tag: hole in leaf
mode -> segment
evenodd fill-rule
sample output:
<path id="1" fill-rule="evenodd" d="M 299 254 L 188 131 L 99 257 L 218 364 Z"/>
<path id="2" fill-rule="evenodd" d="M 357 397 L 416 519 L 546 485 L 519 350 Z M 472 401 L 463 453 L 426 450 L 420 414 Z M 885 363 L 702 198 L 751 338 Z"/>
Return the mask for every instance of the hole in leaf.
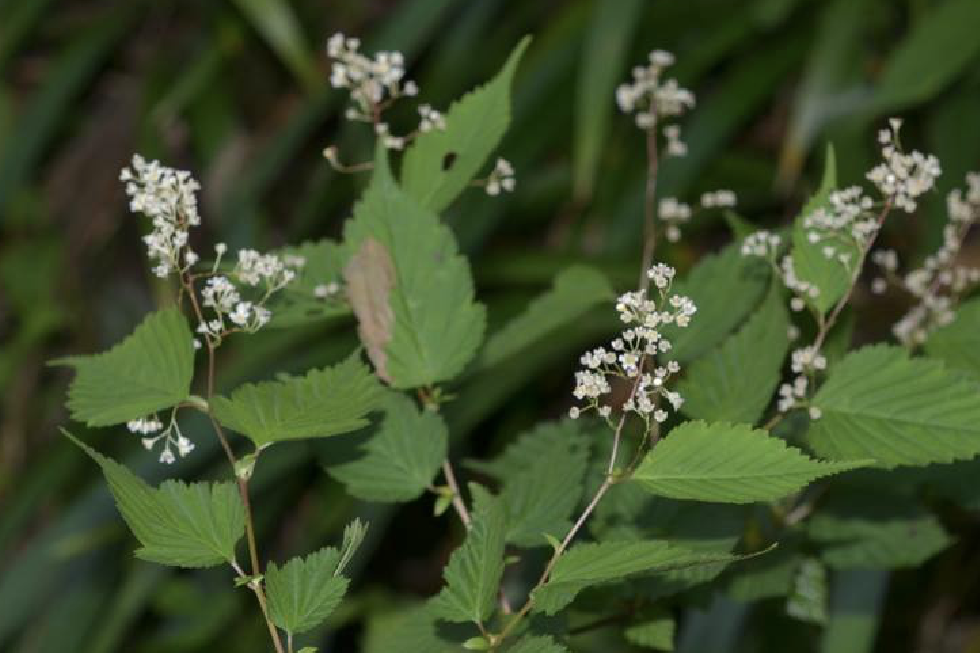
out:
<path id="1" fill-rule="evenodd" d="M 446 172 L 450 170 L 458 157 L 455 152 L 448 152 L 444 157 L 442 163 L 442 171 Z"/>

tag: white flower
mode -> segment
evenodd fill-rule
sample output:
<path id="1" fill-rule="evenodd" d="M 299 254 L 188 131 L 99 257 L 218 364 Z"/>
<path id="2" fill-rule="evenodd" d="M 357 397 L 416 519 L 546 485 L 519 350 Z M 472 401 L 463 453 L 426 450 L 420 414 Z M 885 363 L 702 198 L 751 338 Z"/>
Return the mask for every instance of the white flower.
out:
<path id="1" fill-rule="evenodd" d="M 633 83 L 623 84 L 616 89 L 615 98 L 620 110 L 628 114 L 634 114 L 634 120 L 640 129 L 651 129 L 663 119 L 680 115 L 695 105 L 694 95 L 689 91 L 680 87 L 674 79 L 662 80 L 662 72 L 674 63 L 673 55 L 660 49 L 650 53 L 648 65 L 633 68 Z M 669 155 L 683 155 L 686 151 L 686 147 L 680 140 L 678 131 L 665 131 L 664 135 L 668 143 L 667 151 Z"/>
<path id="2" fill-rule="evenodd" d="M 516 180 L 513 166 L 506 160 L 502 158 L 498 158 L 493 169 L 488 177 L 485 188 L 488 195 L 494 196 L 499 195 L 501 191 L 512 192 L 516 186 Z"/>
<path id="3" fill-rule="evenodd" d="M 130 210 L 150 218 L 153 230 L 143 238 L 155 275 L 162 278 L 174 273 L 183 273 L 196 263 L 197 255 L 192 252 L 184 253 L 189 237 L 188 229 L 200 224 L 196 195 L 201 186 L 186 172 L 163 166 L 157 161 L 148 162 L 139 155 L 133 155 L 131 167 L 121 170 L 120 179 L 125 185 L 125 191 L 130 198 Z"/>
<path id="4" fill-rule="evenodd" d="M 333 87 L 349 90 L 353 104 L 346 114 L 350 119 L 369 122 L 373 121 L 376 107 L 389 100 L 403 96 L 413 96 L 418 94 L 418 85 L 411 81 L 402 81 L 405 75 L 404 58 L 400 52 L 384 51 L 376 53 L 372 59 L 359 52 L 360 42 L 357 38 L 348 38 L 338 32 L 327 41 L 327 53 L 334 61 L 331 72 L 330 82 Z"/>
<path id="5" fill-rule="evenodd" d="M 650 357 L 670 350 L 670 343 L 657 328 L 660 324 L 674 324 L 682 328 L 687 327 L 697 308 L 689 298 L 669 293 L 675 270 L 659 262 L 646 272 L 657 290 L 655 299 L 648 298 L 645 291 L 629 292 L 618 297 L 616 308 L 623 323 L 629 326 L 610 343 L 611 350 L 599 347 L 583 354 L 580 361 L 584 368 L 575 374 L 576 384 L 572 394 L 585 405 L 575 407 L 573 415 L 577 415 L 586 410 L 595 409 L 601 417 L 609 419 L 615 408 L 607 403 L 600 405 L 599 398 L 612 392 L 609 376 L 633 380 L 633 390 L 620 408 L 624 412 L 634 412 L 648 424 L 651 414 L 658 423 L 667 419 L 667 410 L 657 404 L 662 397 L 676 412 L 684 402 L 680 394 L 667 389 L 667 381 L 682 368 L 676 361 L 668 361 L 664 366 L 650 368 L 654 361 Z"/>

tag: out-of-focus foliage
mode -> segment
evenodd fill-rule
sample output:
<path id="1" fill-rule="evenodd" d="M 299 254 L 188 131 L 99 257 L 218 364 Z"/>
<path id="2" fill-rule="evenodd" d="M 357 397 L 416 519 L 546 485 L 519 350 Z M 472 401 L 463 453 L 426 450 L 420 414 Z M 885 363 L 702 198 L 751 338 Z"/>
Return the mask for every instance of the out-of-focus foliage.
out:
<path id="1" fill-rule="evenodd" d="M 838 180 L 856 181 L 874 157 L 873 128 L 896 111 L 907 119 L 902 137 L 943 159 L 944 174 L 917 221 L 884 232 L 882 240 L 915 260 L 940 240 L 945 192 L 980 164 L 980 4 L 974 0 L 542 0 L 338 0 L 136 1 L 0 0 L 0 553 L 0 650 L 22 653 L 80 652 L 266 651 L 264 624 L 223 571 L 164 569 L 132 558 L 133 540 L 119 521 L 99 469 L 57 431 L 69 374 L 44 362 L 72 353 L 107 350 L 164 300 L 166 291 L 146 270 L 136 220 L 128 215 L 118 173 L 134 150 L 195 171 L 203 183 L 202 210 L 208 241 L 271 248 L 336 236 L 368 179 L 334 173 L 320 155 L 332 143 L 355 162 L 372 158 L 369 134 L 342 121 L 343 96 L 328 88 L 323 42 L 336 30 L 362 37 L 370 49 L 402 49 L 426 99 L 439 109 L 493 75 L 524 34 L 535 36 L 514 79 L 512 122 L 498 150 L 517 168 L 518 191 L 492 200 L 468 189 L 444 216 L 472 265 L 473 282 L 487 310 L 488 334 L 497 333 L 572 264 L 585 262 L 626 290 L 639 268 L 645 158 L 634 126 L 616 111 L 611 91 L 653 47 L 675 52 L 679 82 L 697 92 L 700 109 L 682 126 L 690 155 L 663 167 L 659 184 L 663 195 L 694 199 L 705 189 L 732 188 L 757 227 L 784 224 L 820 185 L 826 143 L 834 143 Z M 725 575 L 698 576 L 678 570 L 640 581 L 648 598 L 683 590 L 687 606 L 670 615 L 644 613 L 642 592 L 627 639 L 638 647 L 672 637 L 677 651 L 821 651 L 968 650 L 980 641 L 976 624 L 980 595 L 977 463 L 950 464 L 939 482 L 926 469 L 853 473 L 877 497 L 885 477 L 892 492 L 925 497 L 943 522 L 915 511 L 847 505 L 811 527 L 813 542 L 846 538 L 833 556 L 811 557 L 800 567 L 758 567 L 759 583 L 781 588 L 751 607 Z M 420 648 L 389 636 L 393 624 L 416 614 L 400 610 L 439 591 L 448 554 L 463 537 L 453 518 L 432 519 L 431 496 L 396 508 L 358 501 L 321 467 L 346 455 L 330 441 L 271 448 L 252 478 L 259 541 L 267 559 L 284 561 L 340 540 L 344 525 L 358 517 L 372 523 L 365 543 L 348 569 L 348 597 L 326 624 L 297 639 L 325 650 L 420 650 L 435 639 L 421 611 L 413 624 Z M 578 352 L 616 329 L 599 310 L 555 321 L 518 351 L 488 351 L 452 389 L 457 398 L 443 406 L 453 456 L 492 458 L 542 417 L 564 414 Z M 301 285 L 287 317 L 304 328 L 267 331 L 222 350 L 220 393 L 277 372 L 338 364 L 355 348 L 351 316 L 310 303 Z M 676 341 L 679 356 L 715 351 L 722 366 L 744 332 L 736 329 L 766 296 L 764 268 L 698 291 L 696 274 L 680 289 L 715 311 Z M 658 532 L 710 558 L 720 537 L 760 543 L 781 515 L 752 514 L 749 533 L 722 533 L 740 506 L 710 506 L 713 518 L 692 514 L 688 505 L 639 493 L 634 502 Z M 200 437 L 193 455 L 164 470 L 123 427 L 76 433 L 156 486 L 167 476 L 218 477 L 222 462 L 216 442 Z M 684 241 L 660 252 L 684 271 L 730 238 L 724 216 L 708 213 L 690 226 Z M 627 650 L 622 628 L 617 624 L 572 636 L 578 650 Z M 860 519 L 880 519 L 898 538 L 915 528 L 915 557 L 867 536 Z M 937 358 L 976 337 L 976 329 L 954 322 L 926 345 Z M 881 337 L 902 308 L 863 317 L 854 342 Z M 611 597 L 586 586 L 575 605 L 603 604 Z M 850 442 L 847 429 L 823 434 L 825 446 Z M 537 635 L 522 650 L 550 650 L 551 641 Z M 455 603 L 478 612 L 486 596 Z M 590 625 L 572 612 L 568 631 Z M 415 118 L 407 112 L 392 121 L 410 128 Z M 929 380 L 898 360 L 896 370 Z M 959 357 L 946 366 L 976 370 Z M 934 556 L 953 537 L 960 543 Z M 189 418 L 186 430 L 207 428 Z"/>

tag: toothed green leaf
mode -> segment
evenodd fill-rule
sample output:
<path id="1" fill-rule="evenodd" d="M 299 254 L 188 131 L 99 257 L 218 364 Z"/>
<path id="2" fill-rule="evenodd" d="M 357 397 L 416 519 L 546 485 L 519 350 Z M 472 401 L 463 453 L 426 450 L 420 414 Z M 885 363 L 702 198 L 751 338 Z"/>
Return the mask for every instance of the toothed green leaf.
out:
<path id="1" fill-rule="evenodd" d="M 487 160 L 502 138 L 510 122 L 511 86 L 513 77 L 520 59 L 530 42 L 529 36 L 518 44 L 497 76 L 484 86 L 476 89 L 451 106 L 445 116 L 446 126 L 444 130 L 434 129 L 418 136 L 405 153 L 401 181 L 406 193 L 432 211 L 441 212 L 464 190 Z"/>
<path id="2" fill-rule="evenodd" d="M 435 412 L 419 410 L 413 401 L 402 395 L 391 393 L 384 402 L 385 416 L 379 428 L 363 446 L 363 455 L 349 462 L 328 467 L 329 474 L 344 484 L 352 495 L 368 501 L 409 501 L 418 497 L 431 485 L 448 451 L 448 431 L 441 417 Z"/>
<path id="3" fill-rule="evenodd" d="M 504 566 L 504 552 L 506 533 L 506 526 L 504 510 L 499 499 L 489 494 L 479 486 L 471 485 L 474 502 L 473 520 L 463 545 L 453 552 L 444 571 L 446 586 L 430 603 L 435 615 L 449 621 L 482 623 L 492 615 Z"/>
<path id="4" fill-rule="evenodd" d="M 780 380 L 782 364 L 789 346 L 788 332 L 789 318 L 783 303 L 782 293 L 772 289 L 758 312 L 752 315 L 742 328 L 722 342 L 720 346 L 692 363 L 678 390 L 685 400 L 682 409 L 688 416 L 713 421 L 727 421 L 754 424 L 761 418 Z"/>
<path id="5" fill-rule="evenodd" d="M 108 351 L 94 355 L 69 357 L 52 362 L 75 367 L 76 376 L 69 389 L 67 405 L 74 419 L 92 426 L 107 426 L 134 420 L 181 403 L 190 395 L 194 359 L 193 336 L 183 315 L 175 308 L 150 313 L 128 337 Z"/>
<path id="6" fill-rule="evenodd" d="M 427 386 L 451 379 L 460 373 L 473 356 L 482 339 L 485 326 L 485 308 L 474 301 L 473 284 L 467 260 L 460 255 L 452 233 L 431 210 L 422 207 L 399 188 L 391 177 L 384 148 L 378 148 L 374 174 L 362 200 L 355 206 L 354 217 L 345 226 L 345 244 L 350 258 L 344 273 L 352 306 L 359 323 L 359 333 L 378 374 L 396 388 Z"/>
<path id="7" fill-rule="evenodd" d="M 864 347 L 850 354 L 834 366 L 826 382 L 820 388 L 812 402 L 822 413 L 821 418 L 812 422 L 805 439 L 817 454 L 836 460 L 864 458 L 874 459 L 880 467 L 890 468 L 902 465 L 920 465 L 966 459 L 980 453 L 980 393 L 976 385 L 947 370 L 941 362 L 919 358 L 912 359 L 903 348 L 884 345 Z"/>
<path id="8" fill-rule="evenodd" d="M 724 553 L 705 553 L 672 546 L 665 541 L 644 541 L 640 542 L 610 542 L 576 545 L 567 550 L 557 561 L 547 583 L 532 592 L 533 610 L 555 614 L 570 603 L 578 593 L 587 587 L 624 579 L 633 574 L 665 571 L 735 560 L 736 556 Z"/>
<path id="9" fill-rule="evenodd" d="M 151 487 L 125 467 L 95 451 L 65 431 L 66 436 L 100 465 L 121 515 L 142 547 L 135 552 L 137 557 L 164 565 L 195 568 L 234 562 L 236 545 L 245 532 L 245 513 L 238 489 L 234 483 L 187 483 L 167 480 L 157 488 Z"/>
<path id="10" fill-rule="evenodd" d="M 637 469 L 632 478 L 654 493 L 672 498 L 731 503 L 745 503 L 776 500 L 797 491 L 818 478 L 864 466 L 866 461 L 830 462 L 811 459 L 803 453 L 786 445 L 784 441 L 745 425 L 691 421 L 674 428 L 646 457 Z"/>
<path id="11" fill-rule="evenodd" d="M 382 391 L 376 379 L 356 353 L 336 366 L 311 371 L 302 377 L 283 376 L 280 380 L 243 385 L 231 393 L 230 397 L 215 396 L 211 403 L 215 417 L 225 426 L 248 437 L 259 447 L 278 441 L 336 435 L 356 430 L 368 424 L 367 414 L 379 408 Z"/>

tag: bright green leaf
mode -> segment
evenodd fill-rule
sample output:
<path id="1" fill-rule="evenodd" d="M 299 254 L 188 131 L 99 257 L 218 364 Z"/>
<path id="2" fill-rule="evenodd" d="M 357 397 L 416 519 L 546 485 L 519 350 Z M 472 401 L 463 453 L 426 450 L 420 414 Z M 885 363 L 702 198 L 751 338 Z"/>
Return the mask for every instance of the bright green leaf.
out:
<path id="1" fill-rule="evenodd" d="M 811 423 L 806 439 L 814 451 L 823 456 L 837 460 L 872 458 L 881 467 L 889 468 L 902 465 L 921 465 L 965 459 L 980 453 L 980 393 L 975 385 L 946 370 L 941 362 L 924 359 L 912 359 L 905 350 L 894 346 L 878 345 L 863 348 L 850 354 L 833 367 L 829 377 L 811 402 L 822 412 L 821 418 Z"/>
<path id="2" fill-rule="evenodd" d="M 931 333 L 925 343 L 925 351 L 929 356 L 943 361 L 949 369 L 963 372 L 980 382 L 980 298 L 963 303 L 956 311 L 954 321 L 937 329 Z"/>
<path id="3" fill-rule="evenodd" d="M 615 293 L 605 276 L 593 268 L 582 266 L 573 266 L 559 273 L 555 278 L 553 288 L 530 303 L 525 311 L 506 324 L 502 329 L 489 338 L 481 356 L 480 364 L 483 368 L 493 366 L 526 349 L 564 327 L 574 328 L 575 323 L 590 310 L 602 303 L 614 299 Z"/>
<path id="4" fill-rule="evenodd" d="M 193 336 L 184 317 L 175 307 L 150 314 L 128 337 L 111 349 L 101 354 L 64 358 L 53 363 L 73 366 L 77 374 L 69 390 L 67 403 L 73 418 L 93 426 L 106 426 L 133 420 L 178 404 L 189 396 L 194 364 Z"/>
<path id="5" fill-rule="evenodd" d="M 797 450 L 789 447 L 781 440 L 745 425 L 691 421 L 677 427 L 647 455 L 632 477 L 655 494 L 674 498 L 732 503 L 745 503 L 776 500 L 801 489 L 817 478 L 864 466 L 865 462 L 830 462 L 814 460 Z"/>
<path id="6" fill-rule="evenodd" d="M 273 562 L 268 564 L 265 574 L 265 582 L 270 617 L 275 624 L 287 632 L 300 633 L 313 629 L 325 620 L 340 602 L 347 588 L 349 580 L 339 575 L 340 552 L 334 548 L 324 548 L 304 558 L 293 558 L 280 567 Z"/>
<path id="7" fill-rule="evenodd" d="M 794 273 L 800 280 L 812 284 L 819 292 L 814 298 L 808 294 L 803 298 L 822 313 L 827 313 L 844 295 L 852 283 L 853 271 L 836 258 L 838 254 L 849 254 L 852 267 L 856 263 L 859 254 L 856 245 L 828 237 L 824 237 L 812 244 L 809 239 L 809 233 L 815 232 L 822 236 L 826 235 L 826 231 L 809 229 L 804 226 L 805 219 L 817 210 L 830 208 L 830 195 L 836 188 L 836 163 L 833 149 L 828 147 L 823 178 L 817 193 L 808 201 L 796 219 L 792 232 L 792 256 Z M 835 255 L 828 258 L 823 249 L 829 245 L 835 247 Z"/>
<path id="8" fill-rule="evenodd" d="M 510 122 L 510 97 L 512 80 L 519 61 L 531 40 L 528 36 L 520 42 L 496 77 L 484 86 L 469 93 L 450 107 L 445 116 L 446 126 L 444 130 L 435 129 L 420 135 L 406 151 L 403 164 L 401 181 L 406 193 L 428 209 L 440 213 L 462 192 L 478 172 L 502 138 Z"/>
<path id="9" fill-rule="evenodd" d="M 438 617 L 454 622 L 472 622 L 481 624 L 492 615 L 504 566 L 504 552 L 506 532 L 505 514 L 501 502 L 477 485 L 471 485 L 474 502 L 473 520 L 465 541 L 451 556 L 444 572 L 446 586 L 430 603 L 434 612 Z"/>
<path id="10" fill-rule="evenodd" d="M 283 376 L 281 380 L 246 384 L 233 391 L 229 398 L 217 396 L 210 402 L 216 418 L 224 425 L 248 437 L 259 447 L 285 440 L 336 435 L 356 430 L 368 424 L 366 415 L 379 407 L 382 391 L 376 379 L 361 361 L 356 351 L 346 360 L 334 366 L 311 371 L 302 377 Z"/>
<path id="11" fill-rule="evenodd" d="M 452 232 L 429 210 L 423 208 L 399 189 L 391 177 L 384 148 L 379 148 L 372 180 L 362 200 L 355 206 L 354 217 L 345 226 L 345 243 L 351 258 L 344 273 L 352 306 L 358 319 L 360 336 L 379 375 L 395 388 L 413 388 L 451 379 L 462 371 L 480 344 L 485 326 L 485 308 L 474 301 L 473 285 L 468 264 L 458 252 Z"/>
<path id="12" fill-rule="evenodd" d="M 344 484 L 352 495 L 368 501 L 409 501 L 418 497 L 431 485 L 448 451 L 448 431 L 440 415 L 431 411 L 420 411 L 412 400 L 400 394 L 391 393 L 384 401 L 385 417 L 379 429 L 363 446 L 363 455 L 349 462 L 329 467 L 329 474 Z"/>
<path id="13" fill-rule="evenodd" d="M 136 557 L 161 564 L 182 567 L 207 567 L 234 561 L 236 544 L 245 532 L 245 513 L 238 489 L 234 483 L 200 483 L 186 484 L 180 481 L 166 481 L 156 490 L 120 464 L 98 453 L 65 431 L 66 436 L 87 453 L 101 467 L 120 512 L 142 547 L 136 551 Z"/>
<path id="14" fill-rule="evenodd" d="M 579 592 L 588 587 L 621 580 L 633 574 L 665 571 L 708 564 L 733 561 L 738 557 L 725 553 L 704 553 L 670 545 L 665 541 L 615 542 L 580 544 L 569 548 L 557 561 L 547 583 L 532 592 L 533 610 L 554 614 L 569 604 Z"/>
<path id="15" fill-rule="evenodd" d="M 780 381 L 782 364 L 789 346 L 788 332 L 789 318 L 783 303 L 782 293 L 773 288 L 757 312 L 752 315 L 743 327 L 710 353 L 694 361 L 677 390 L 684 398 L 683 411 L 691 417 L 714 421 L 728 421 L 755 424 L 761 417 Z"/>

